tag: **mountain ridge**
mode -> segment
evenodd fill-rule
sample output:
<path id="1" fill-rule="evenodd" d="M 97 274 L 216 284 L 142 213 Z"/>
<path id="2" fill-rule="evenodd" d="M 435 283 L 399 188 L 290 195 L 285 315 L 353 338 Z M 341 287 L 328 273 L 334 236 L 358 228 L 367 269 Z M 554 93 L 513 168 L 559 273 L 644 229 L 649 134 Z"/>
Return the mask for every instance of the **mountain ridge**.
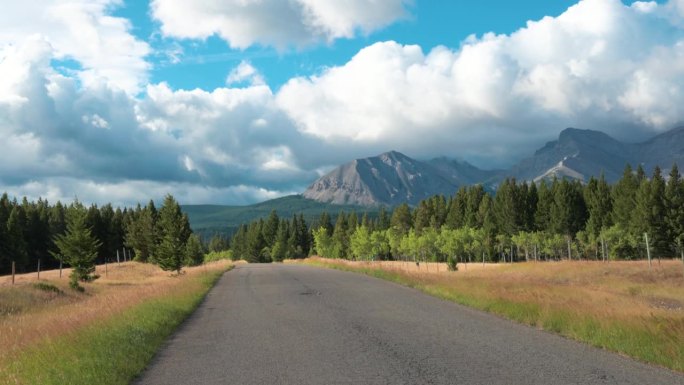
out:
<path id="1" fill-rule="evenodd" d="M 673 163 L 684 164 L 684 125 L 657 135 L 645 141 L 637 143 L 622 142 L 601 131 L 575 128 L 566 128 L 559 133 L 558 139 L 548 142 L 530 156 L 503 170 L 483 170 L 465 161 L 448 158 L 443 156 L 424 161 L 414 159 L 394 150 L 375 156 L 357 159 L 336 168 L 310 185 L 301 195 L 305 198 L 332 204 L 350 204 L 364 206 L 393 206 L 401 203 L 416 204 L 421 200 L 437 194 L 451 195 L 461 186 L 480 184 L 493 190 L 503 179 L 511 177 L 523 181 L 538 181 L 555 177 L 577 179 L 586 182 L 591 177 L 603 174 L 610 183 L 620 178 L 627 163 L 635 167 L 640 164 L 648 170 L 658 165 L 666 171 Z"/>

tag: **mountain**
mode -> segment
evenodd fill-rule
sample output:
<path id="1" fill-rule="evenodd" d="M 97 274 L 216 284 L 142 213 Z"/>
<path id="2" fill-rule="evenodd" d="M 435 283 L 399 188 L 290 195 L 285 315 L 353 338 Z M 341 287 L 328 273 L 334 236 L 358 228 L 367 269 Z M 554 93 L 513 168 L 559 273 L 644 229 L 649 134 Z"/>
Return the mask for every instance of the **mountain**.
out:
<path id="1" fill-rule="evenodd" d="M 571 178 L 586 181 L 592 176 L 598 177 L 602 172 L 609 182 L 614 182 L 621 178 L 626 163 L 634 167 L 641 164 L 648 173 L 657 165 L 666 170 L 675 162 L 683 165 L 684 157 L 684 126 L 659 135 L 645 142 L 639 143 L 624 143 L 598 131 L 569 128 L 562 131 L 556 141 L 549 142 L 531 157 L 523 160 L 508 170 L 498 175 L 499 180 L 505 177 L 514 177 L 520 180 L 535 181 L 557 177 Z"/>
<path id="2" fill-rule="evenodd" d="M 339 167 L 317 180 L 303 193 L 303 197 L 321 202 L 336 204 L 349 204 L 365 206 L 376 206 L 383 205 L 392 206 L 403 203 L 416 204 L 420 201 L 437 193 L 454 193 L 456 186 L 456 175 L 452 178 L 446 170 L 441 171 L 427 163 L 416 160 L 396 151 L 391 151 L 377 156 L 355 160 Z"/>
<path id="3" fill-rule="evenodd" d="M 482 170 L 466 162 L 442 157 L 420 162 L 394 150 L 377 156 L 355 160 L 339 167 L 314 182 L 303 194 L 304 198 L 332 204 L 350 204 L 364 206 L 395 205 L 403 203 L 416 204 L 421 200 L 437 194 L 451 195 L 460 187 L 465 185 L 482 184 L 487 188 L 493 188 L 505 178 L 513 177 L 521 181 L 537 181 L 556 177 L 576 179 L 586 182 L 592 176 L 604 175 L 609 182 L 615 182 L 621 177 L 626 163 L 634 167 L 641 164 L 648 174 L 658 164 L 666 174 L 674 161 L 684 167 L 684 126 L 659 135 L 643 143 L 623 143 L 599 131 L 568 128 L 562 131 L 557 140 L 549 142 L 531 156 L 505 170 Z"/>

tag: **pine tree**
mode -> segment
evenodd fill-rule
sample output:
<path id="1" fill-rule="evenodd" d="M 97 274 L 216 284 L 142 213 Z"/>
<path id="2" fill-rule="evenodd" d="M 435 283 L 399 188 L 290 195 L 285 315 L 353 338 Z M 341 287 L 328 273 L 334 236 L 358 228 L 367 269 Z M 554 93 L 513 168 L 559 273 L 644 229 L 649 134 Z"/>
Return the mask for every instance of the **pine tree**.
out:
<path id="1" fill-rule="evenodd" d="M 614 224 L 625 230 L 631 228 L 634 209 L 636 204 L 636 193 L 639 185 L 633 173 L 630 165 L 626 165 L 622 178 L 614 185 L 612 190 L 613 202 L 612 220 Z"/>
<path id="2" fill-rule="evenodd" d="M 610 192 L 610 188 L 606 182 L 603 172 L 598 180 L 592 177 L 588 183 L 584 190 L 584 196 L 587 208 L 588 214 L 586 229 L 593 239 L 597 239 L 602 230 L 608 228 L 612 225 L 612 220 L 611 215 L 613 208 L 613 199 Z"/>
<path id="3" fill-rule="evenodd" d="M 390 226 L 390 218 L 385 207 L 383 206 L 379 208 L 378 220 L 378 224 L 377 229 L 382 231 L 387 230 Z"/>
<path id="4" fill-rule="evenodd" d="M 544 179 L 539 184 L 537 196 L 538 195 L 537 205 L 534 218 L 535 224 L 535 229 L 538 231 L 548 231 L 550 226 L 550 217 L 551 207 L 553 203 L 554 196 L 553 195 L 553 187 L 550 188 Z M 557 181 L 554 177 L 553 185 L 557 185 Z"/>
<path id="5" fill-rule="evenodd" d="M 398 231 L 402 235 L 407 234 L 412 227 L 412 217 L 409 206 L 405 203 L 395 208 L 392 214 L 390 221 L 390 227 Z"/>
<path id="6" fill-rule="evenodd" d="M 186 244 L 185 257 L 185 264 L 189 266 L 195 266 L 200 265 L 203 263 L 205 251 L 204 250 L 204 246 L 199 238 L 196 234 L 192 234 L 188 239 Z"/>
<path id="7" fill-rule="evenodd" d="M 26 219 L 24 211 L 22 207 L 15 204 L 10 213 L 7 223 L 7 230 L 6 234 L 7 242 L 7 247 L 9 259 L 16 262 L 17 269 L 20 271 L 24 271 L 29 268 L 28 263 L 29 263 L 27 247 L 25 236 Z"/>
<path id="8" fill-rule="evenodd" d="M 75 289 L 83 291 L 78 281 L 87 282 L 91 281 L 97 277 L 91 274 L 95 271 L 95 261 L 98 250 L 101 244 L 94 236 L 86 223 L 86 211 L 80 204 L 75 203 L 68 212 L 66 219 L 66 233 L 55 237 L 54 242 L 59 252 L 53 253 L 54 257 L 63 261 L 72 267 L 72 271 L 70 275 L 70 286 Z"/>
<path id="9" fill-rule="evenodd" d="M 348 258 L 349 240 L 348 227 L 346 215 L 342 212 L 338 216 L 335 224 L 332 237 L 333 243 L 333 253 L 332 258 L 343 259 Z"/>
<path id="10" fill-rule="evenodd" d="M 670 172 L 665 193 L 666 211 L 665 217 L 667 228 L 667 232 L 668 238 L 671 244 L 671 249 L 677 251 L 681 256 L 684 262 L 684 181 L 682 180 L 678 170 L 676 162 Z"/>
<path id="11" fill-rule="evenodd" d="M 159 243 L 159 227 L 157 223 L 157 212 L 153 205 L 142 209 L 139 204 L 127 227 L 125 238 L 125 245 L 134 249 L 136 261 L 143 262 L 156 262 L 157 247 Z"/>
<path id="12" fill-rule="evenodd" d="M 165 271 L 175 271 L 180 274 L 185 258 L 186 252 L 186 244 L 187 240 L 186 236 L 188 232 L 186 219 L 184 220 L 180 207 L 173 197 L 170 194 L 165 197 L 164 203 L 159 211 L 158 230 L 159 229 L 160 242 L 156 250 L 155 258 L 158 265 Z"/>
<path id="13" fill-rule="evenodd" d="M 278 216 L 275 210 L 272 210 L 269 216 L 264 225 L 263 229 L 263 236 L 266 243 L 267 247 L 272 248 L 275 243 L 276 238 L 278 230 L 279 223 L 280 221 Z"/>
<path id="14" fill-rule="evenodd" d="M 578 181 L 573 183 L 563 179 L 558 185 L 554 192 L 554 200 L 551 207 L 550 224 L 550 229 L 552 233 L 564 235 L 568 237 L 574 237 L 577 232 L 583 229 L 587 219 L 586 208 L 582 192 L 582 188 Z"/>

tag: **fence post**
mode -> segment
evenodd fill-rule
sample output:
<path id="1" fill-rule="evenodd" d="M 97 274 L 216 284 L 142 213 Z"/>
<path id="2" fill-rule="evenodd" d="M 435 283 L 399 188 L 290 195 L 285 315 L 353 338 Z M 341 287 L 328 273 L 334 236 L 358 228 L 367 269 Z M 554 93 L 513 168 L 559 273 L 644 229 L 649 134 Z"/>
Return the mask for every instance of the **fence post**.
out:
<path id="1" fill-rule="evenodd" d="M 16 284 L 15 283 L 15 261 L 12 261 L 12 285 Z"/>
<path id="2" fill-rule="evenodd" d="M 37 279 L 40 280 L 40 263 L 41 261 L 39 257 L 38 261 L 37 270 Z"/>
<path id="3" fill-rule="evenodd" d="M 59 278 L 62 278 L 62 267 L 63 263 L 61 259 L 60 258 L 59 265 Z"/>
<path id="4" fill-rule="evenodd" d="M 650 269 L 652 265 L 651 261 L 651 257 L 649 244 L 648 235 L 647 233 L 644 233 L 644 236 L 646 245 L 649 267 Z"/>
<path id="5" fill-rule="evenodd" d="M 105 266 L 105 277 L 108 277 L 107 259 L 106 256 L 104 260 Z M 118 250 L 117 252 L 117 257 L 118 255 Z"/>

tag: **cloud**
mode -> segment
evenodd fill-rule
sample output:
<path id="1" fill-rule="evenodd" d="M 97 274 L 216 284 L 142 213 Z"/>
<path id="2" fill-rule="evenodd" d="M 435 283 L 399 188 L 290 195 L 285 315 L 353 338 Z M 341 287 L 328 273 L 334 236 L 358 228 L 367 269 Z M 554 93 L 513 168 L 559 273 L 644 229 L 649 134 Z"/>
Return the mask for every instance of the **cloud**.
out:
<path id="1" fill-rule="evenodd" d="M 342 2 L 335 0 L 293 0 L 289 1 L 275 0 L 246 1 L 242 0 L 206 0 L 198 1 L 170 0 L 153 0 L 151 4 L 153 17 L 161 23 L 161 30 L 166 36 L 191 39 L 205 39 L 213 35 L 219 36 L 235 48 L 244 49 L 255 44 L 273 46 L 281 49 L 291 46 L 300 46 L 320 41 L 330 41 L 340 38 L 351 38 L 360 33 L 369 33 L 406 16 L 405 7 L 411 0 L 351 0 Z"/>
<path id="2" fill-rule="evenodd" d="M 477 160 L 484 165 L 506 165 L 519 156 L 530 153 L 542 140 L 554 138 L 560 129 L 570 126 L 605 130 L 623 139 L 670 129 L 684 117 L 684 31 L 668 11 L 682 2 L 659 5 L 655 3 L 638 3 L 632 6 L 623 5 L 619 0 L 583 0 L 559 16 L 528 22 L 527 26 L 509 35 L 486 34 L 481 37 L 470 36 L 457 50 L 439 46 L 424 54 L 422 47 L 382 41 L 363 49 L 346 64 L 328 69 L 316 76 L 291 79 L 277 94 L 278 105 L 291 117 L 301 132 L 331 142 L 344 142 L 378 151 L 394 147 L 421 157 L 443 153 Z"/>
<path id="3" fill-rule="evenodd" d="M 256 68 L 252 66 L 250 62 L 243 60 L 237 67 L 230 72 L 226 80 L 226 84 L 231 85 L 241 84 L 247 82 L 251 85 L 259 86 L 266 84 L 263 77 Z"/>
<path id="4" fill-rule="evenodd" d="M 299 191 L 335 164 L 397 148 L 413 157 L 459 156 L 482 166 L 507 166 L 525 156 L 568 126 L 604 130 L 623 139 L 638 139 L 670 128 L 684 120 L 684 16 L 682 2 L 622 4 L 619 0 L 583 0 L 557 17 L 544 17 L 509 35 L 470 36 L 458 48 L 436 47 L 426 52 L 422 47 L 389 41 L 368 45 L 347 62 L 310 77 L 293 78 L 277 91 L 267 86 L 259 70 L 246 60 L 226 75 L 226 86 L 210 90 L 177 90 L 165 83 L 147 84 L 146 44 L 130 36 L 128 22 L 109 16 L 118 1 L 49 2 L 11 6 L 12 17 L 0 14 L 0 160 L 0 189 L 15 195 L 69 200 L 76 196 L 86 202 L 129 204 L 173 193 L 183 203 L 250 203 Z M 184 32 L 189 39 L 222 33 L 235 46 L 257 44 L 302 44 L 345 37 L 371 30 L 402 16 L 406 2 L 372 2 L 372 7 L 388 7 L 390 18 L 374 20 L 375 8 L 362 15 L 364 1 L 348 2 L 342 10 L 333 1 L 297 1 L 272 3 L 283 24 L 270 23 L 263 15 L 269 2 L 224 2 L 216 9 L 211 1 L 174 3 L 160 0 L 154 2 L 155 12 L 169 5 L 189 20 L 211 13 L 206 31 Z M 95 30 L 98 39 L 113 39 L 113 48 L 99 48 L 64 24 L 68 21 Z M 235 20 L 218 16 L 233 10 L 248 27 L 231 29 Z M 32 30 L 18 22 L 24 15 Z"/>
<path id="5" fill-rule="evenodd" d="M 148 44 L 137 39 L 130 33 L 131 25 L 127 19 L 111 16 L 111 10 L 122 5 L 122 0 L 36 0 L 7 2 L 0 13 L 0 52 L 22 44 L 28 39 L 42 38 L 53 49 L 53 60 L 74 60 L 78 65 L 70 69 L 77 73 L 79 81 L 87 86 L 102 82 L 135 94 L 143 84 L 147 82 L 147 72 L 150 67 L 144 58 L 151 52 Z"/>

